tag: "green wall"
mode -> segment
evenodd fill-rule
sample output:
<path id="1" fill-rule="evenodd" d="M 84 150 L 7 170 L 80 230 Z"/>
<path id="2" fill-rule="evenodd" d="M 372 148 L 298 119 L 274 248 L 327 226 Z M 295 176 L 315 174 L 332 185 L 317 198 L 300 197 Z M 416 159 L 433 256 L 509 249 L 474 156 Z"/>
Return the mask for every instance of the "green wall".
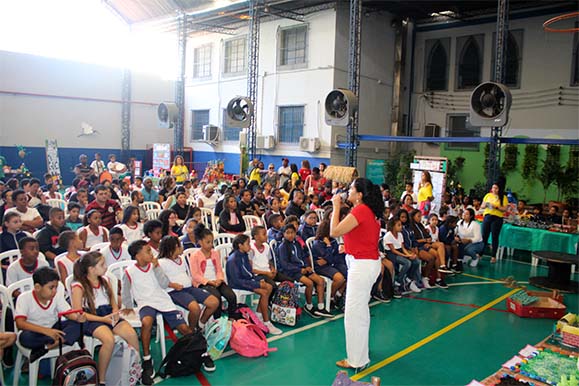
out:
<path id="1" fill-rule="evenodd" d="M 441 144 L 440 149 L 440 156 L 445 157 L 453 161 L 458 157 L 463 157 L 466 159 L 463 170 L 458 175 L 459 179 L 466 193 L 478 182 L 485 182 L 486 180 L 484 173 L 485 144 L 479 144 L 479 151 L 473 150 L 467 150 L 447 149 L 447 144 Z M 509 188 L 521 198 L 526 199 L 528 204 L 539 203 L 543 202 L 544 191 L 541 183 L 537 179 L 527 184 L 523 179 L 520 172 L 523 162 L 525 149 L 525 145 L 517 145 L 518 149 L 517 164 L 517 169 L 506 174 L 507 182 L 507 188 Z M 553 183 L 549 188 L 547 194 L 547 200 L 558 200 L 558 187 Z M 569 146 L 561 146 L 561 153 L 560 164 L 564 167 L 567 162 L 569 154 Z M 539 146 L 538 163 L 539 172 L 541 170 L 546 154 L 546 146 Z M 504 160 L 504 144 L 501 153 L 501 165 Z"/>

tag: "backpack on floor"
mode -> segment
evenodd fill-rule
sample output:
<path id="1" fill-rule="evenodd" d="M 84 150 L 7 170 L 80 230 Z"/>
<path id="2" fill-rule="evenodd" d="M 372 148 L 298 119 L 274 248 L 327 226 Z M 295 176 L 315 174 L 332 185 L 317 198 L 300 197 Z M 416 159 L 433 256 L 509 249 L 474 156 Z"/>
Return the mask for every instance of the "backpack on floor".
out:
<path id="1" fill-rule="evenodd" d="M 142 370 L 139 352 L 123 340 L 115 343 L 115 345 L 111 359 L 111 360 L 106 373 L 107 386 L 135 386 L 141 377 Z"/>
<path id="2" fill-rule="evenodd" d="M 240 313 L 242 317 L 250 323 L 254 324 L 264 332 L 264 334 L 269 334 L 269 329 L 251 308 L 245 304 L 241 303 L 237 305 L 237 312 Z"/>
<path id="3" fill-rule="evenodd" d="M 239 354 L 245 357 L 254 357 L 267 356 L 269 352 L 277 351 L 277 348 L 269 348 L 267 340 L 263 331 L 253 324 L 244 319 L 233 321 L 232 335 L 231 333 L 230 344 L 231 348 Z"/>
<path id="4" fill-rule="evenodd" d="M 173 377 L 180 377 L 190 375 L 200 371 L 202 364 L 201 356 L 207 351 L 207 343 L 202 333 L 196 332 L 184 336 L 178 339 L 169 351 L 159 367 L 158 374 L 164 378 L 168 376 Z"/>
<path id="5" fill-rule="evenodd" d="M 225 315 L 208 324 L 205 328 L 204 336 L 207 342 L 207 351 L 213 360 L 218 360 L 229 343 L 232 331 L 232 324 Z"/>
<path id="6" fill-rule="evenodd" d="M 280 283 L 272 299 L 271 318 L 272 321 L 278 323 L 290 326 L 295 326 L 301 314 L 301 310 L 299 306 L 299 291 L 296 285 L 289 281 L 285 281 Z"/>

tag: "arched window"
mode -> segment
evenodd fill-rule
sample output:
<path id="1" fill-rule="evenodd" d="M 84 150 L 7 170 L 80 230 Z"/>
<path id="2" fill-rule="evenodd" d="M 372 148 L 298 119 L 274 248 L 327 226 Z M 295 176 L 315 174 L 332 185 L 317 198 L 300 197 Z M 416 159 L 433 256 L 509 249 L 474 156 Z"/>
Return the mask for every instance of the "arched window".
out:
<path id="1" fill-rule="evenodd" d="M 520 87 L 521 76 L 522 54 L 523 34 L 523 30 L 512 30 L 514 31 L 509 31 L 506 43 L 504 67 L 504 78 L 503 83 L 512 88 L 516 88 Z M 494 79 L 495 61 L 496 33 L 493 33 L 493 43 L 490 79 Z"/>
<path id="2" fill-rule="evenodd" d="M 425 90 L 430 91 L 436 91 L 447 90 L 448 74 L 448 53 L 449 39 L 439 39 L 432 41 L 427 41 L 426 47 L 430 47 L 428 53 L 426 69 L 426 81 Z"/>
<path id="3" fill-rule="evenodd" d="M 460 46 L 458 66 L 458 76 L 457 89 L 472 89 L 481 83 L 482 57 L 482 46 L 476 38 L 475 36 L 469 36 Z"/>

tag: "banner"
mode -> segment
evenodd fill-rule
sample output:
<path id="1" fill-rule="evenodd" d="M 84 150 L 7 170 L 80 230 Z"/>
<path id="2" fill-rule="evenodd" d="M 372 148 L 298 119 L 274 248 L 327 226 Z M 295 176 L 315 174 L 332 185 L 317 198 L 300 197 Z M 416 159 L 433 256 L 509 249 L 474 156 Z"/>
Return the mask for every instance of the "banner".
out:
<path id="1" fill-rule="evenodd" d="M 171 149 L 170 144 L 153 144 L 153 157 L 152 164 L 153 170 L 157 172 L 162 169 L 163 170 L 170 170 L 171 166 Z"/>
<path id="2" fill-rule="evenodd" d="M 55 140 L 46 140 L 45 142 L 46 152 L 47 172 L 53 176 L 61 177 L 61 173 L 59 161 L 57 141 Z"/>

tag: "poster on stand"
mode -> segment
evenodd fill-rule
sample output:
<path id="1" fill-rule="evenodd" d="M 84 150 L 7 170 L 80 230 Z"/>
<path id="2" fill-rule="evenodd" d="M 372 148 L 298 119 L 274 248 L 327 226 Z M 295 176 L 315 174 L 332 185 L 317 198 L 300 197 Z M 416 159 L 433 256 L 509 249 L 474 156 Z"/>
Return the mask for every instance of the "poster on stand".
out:
<path id="1" fill-rule="evenodd" d="M 446 184 L 447 158 L 441 157 L 437 157 L 415 156 L 413 161 L 410 165 L 413 177 L 413 190 L 418 195 L 421 180 L 422 172 L 427 171 L 430 173 L 432 182 L 434 199 L 432 208 L 432 212 L 437 213 L 441 207 L 443 194 L 444 194 Z M 418 203 L 415 204 L 418 208 Z"/>
<path id="2" fill-rule="evenodd" d="M 160 170 L 170 170 L 171 166 L 170 162 L 171 160 L 171 148 L 170 144 L 160 144 L 158 143 L 153 145 L 153 155 L 152 166 L 155 173 L 158 174 Z"/>
<path id="3" fill-rule="evenodd" d="M 60 166 L 59 161 L 57 140 L 45 140 L 47 171 L 48 173 L 60 180 L 61 174 Z"/>

